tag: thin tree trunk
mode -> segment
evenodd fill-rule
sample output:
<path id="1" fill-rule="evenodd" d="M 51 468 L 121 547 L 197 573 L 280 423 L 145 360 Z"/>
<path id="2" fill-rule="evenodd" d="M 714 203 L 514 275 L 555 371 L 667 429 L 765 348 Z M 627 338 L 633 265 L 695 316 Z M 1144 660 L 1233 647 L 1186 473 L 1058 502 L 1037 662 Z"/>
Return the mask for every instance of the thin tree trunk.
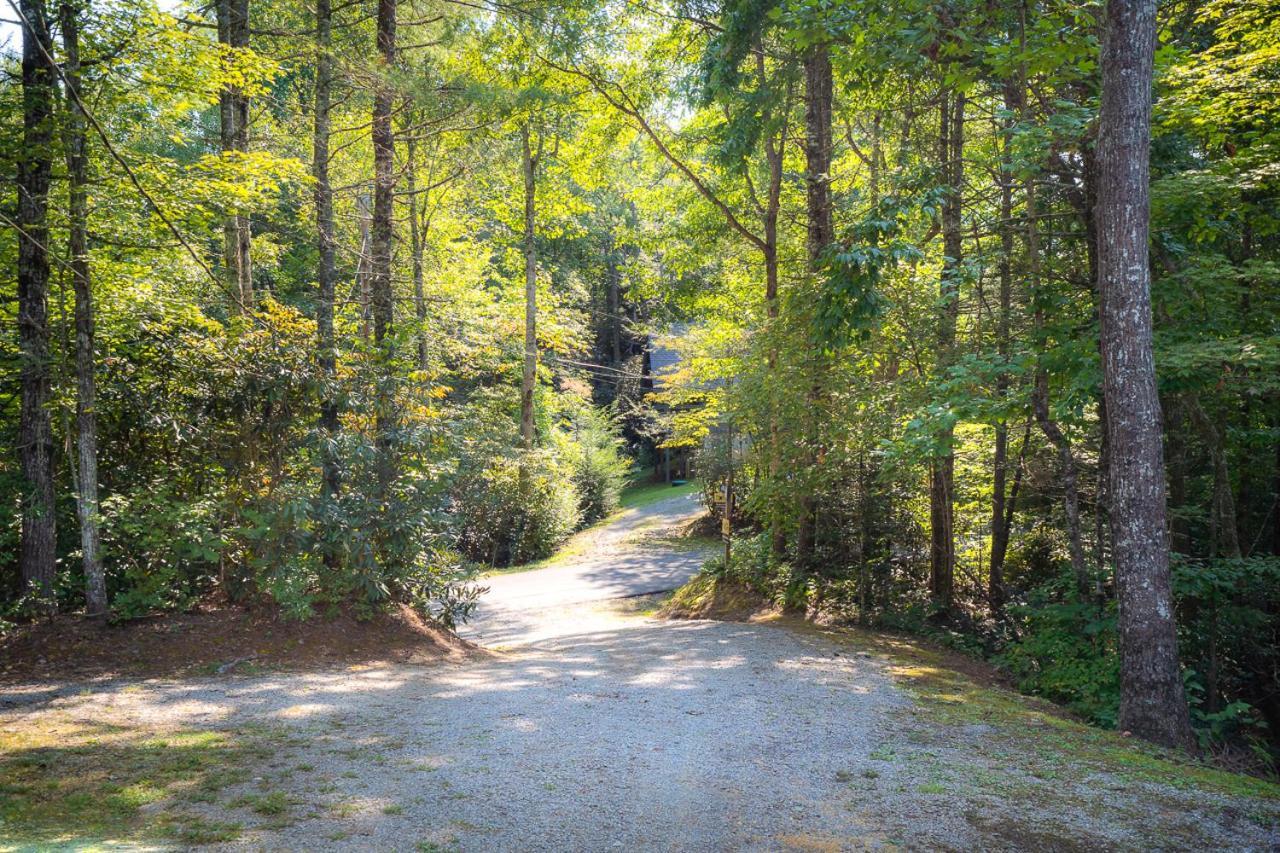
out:
<path id="1" fill-rule="evenodd" d="M 524 182 L 524 230 L 525 294 L 524 354 L 521 391 L 521 418 L 520 425 L 522 446 L 527 450 L 533 448 L 535 439 L 534 422 L 534 399 L 538 357 L 536 327 L 537 305 L 536 202 L 536 174 L 540 157 L 542 140 L 540 135 L 536 151 L 527 122 L 522 127 L 522 166 Z"/>
<path id="2" fill-rule="evenodd" d="M 1184 436 L 1185 420 L 1176 397 L 1169 396 L 1164 400 L 1165 430 L 1167 453 L 1168 504 L 1170 508 L 1170 537 L 1172 550 L 1177 553 L 1190 553 L 1191 538 L 1185 518 L 1177 511 L 1187 504 L 1187 444 Z"/>
<path id="3" fill-rule="evenodd" d="M 1012 196 L 1013 168 L 1011 150 L 1013 121 L 1011 116 L 1005 120 L 1000 175 L 1000 220 L 1001 254 L 998 268 L 999 280 L 999 305 L 996 320 L 996 345 L 1001 367 L 996 379 L 996 396 L 1002 406 L 1008 395 L 1010 380 L 1007 364 L 1010 352 L 1010 320 L 1012 300 L 1012 262 L 1014 239 Z M 993 611 L 1000 611 L 1004 603 L 1003 569 L 1008 547 L 1010 530 L 1005 522 L 1008 467 L 1008 421 L 1001 416 L 995 426 L 993 465 L 991 521 L 992 541 L 988 580 L 988 601 Z M 1006 105 L 1011 99 L 1012 91 L 1006 91 Z"/>
<path id="4" fill-rule="evenodd" d="M 318 260 L 317 277 L 317 363 L 322 383 L 319 422 L 322 435 L 322 486 L 324 497 L 331 499 L 339 493 L 341 485 L 340 467 L 335 444 L 339 428 L 339 410 L 336 385 L 336 348 L 334 328 L 334 306 L 337 275 L 336 267 L 333 198 L 329 174 L 331 126 L 331 105 L 334 70 L 331 48 L 332 15 L 331 0 L 316 0 L 316 67 L 313 154 L 313 176 L 315 180 L 316 235 Z"/>
<path id="5" fill-rule="evenodd" d="M 762 258 L 765 270 L 765 297 L 767 324 L 771 334 L 776 334 L 779 316 L 779 289 L 778 224 L 784 161 L 783 145 L 786 132 L 780 132 L 765 138 L 765 154 L 770 176 L 763 220 Z M 782 445 L 778 415 L 771 405 L 769 413 L 770 453 L 768 467 L 770 480 L 776 482 L 781 475 Z M 781 513 L 775 509 L 770 518 L 771 549 L 774 556 L 783 560 L 787 549 L 787 532 L 781 521 Z M 770 377 L 776 377 L 778 362 L 777 344 L 771 340 L 767 356 L 767 370 Z M 764 78 L 763 54 L 758 45 L 758 68 L 762 82 Z"/>
<path id="6" fill-rule="evenodd" d="M 1089 576 L 1082 541 L 1078 479 L 1078 468 L 1070 440 L 1050 414 L 1048 376 L 1041 362 L 1037 358 L 1032 395 L 1033 411 L 1037 424 L 1058 453 L 1063 489 L 1064 511 L 1067 523 L 1069 557 L 1078 593 L 1082 598 L 1088 594 Z M 1026 221 L 1025 236 L 1028 259 L 1027 265 L 1037 343 L 1043 345 L 1043 331 L 1045 323 L 1043 300 L 1040 285 L 1040 242 L 1038 202 L 1034 175 L 1024 183 L 1025 215 Z M 1014 96 L 1008 107 L 1018 113 L 1023 122 L 1030 123 L 1031 117 L 1027 104 L 1028 77 L 1025 61 L 1020 66 L 1018 87 L 1010 93 Z M 1019 11 L 1019 41 L 1024 54 L 1026 50 L 1026 19 L 1027 5 L 1025 1 Z"/>
<path id="7" fill-rule="evenodd" d="M 419 218 L 416 185 L 417 152 L 415 136 L 410 132 L 407 137 L 406 187 L 409 205 L 410 244 L 415 314 L 418 325 L 418 360 L 418 369 L 425 372 L 428 367 L 428 352 L 426 332 L 426 304 L 424 288 L 423 243 L 423 236 Z"/>
<path id="8" fill-rule="evenodd" d="M 64 51 L 64 73 L 68 90 L 68 113 L 65 145 L 69 186 L 68 222 L 70 259 L 75 301 L 77 399 L 77 451 L 79 466 L 79 486 L 77 498 L 87 614 L 94 617 L 105 615 L 108 607 L 104 571 L 100 556 L 98 489 L 94 319 L 88 251 L 88 166 L 86 122 L 79 105 L 82 100 L 78 32 L 78 9 L 75 3 L 65 0 L 60 5 L 60 18 Z"/>
<path id="9" fill-rule="evenodd" d="M 372 114 L 372 137 L 374 160 L 374 204 L 371 228 L 370 296 L 374 338 L 383 375 L 379 376 L 375 420 L 380 496 L 384 502 L 388 499 L 395 469 L 392 433 L 394 428 L 393 395 L 389 374 L 392 368 L 393 299 L 391 273 L 395 176 L 392 113 L 394 88 L 390 77 L 395 67 L 396 0 L 377 0 L 376 43 L 381 65 Z"/>
<path id="10" fill-rule="evenodd" d="M 229 284 L 239 301 L 238 308 L 242 311 L 253 310 L 255 296 L 253 287 L 250 251 L 251 229 L 248 217 L 242 214 L 233 214 L 224 225 L 224 262 Z M 223 152 L 247 153 L 248 149 L 249 99 L 238 87 L 230 86 L 220 93 L 220 125 L 221 145 Z M 219 0 L 216 7 L 219 41 L 233 49 L 241 50 L 249 48 L 249 0 Z"/>
<path id="11" fill-rule="evenodd" d="M 945 93 L 942 99 L 940 127 L 940 150 L 946 194 L 942 207 L 942 230 L 945 256 L 941 278 L 941 308 L 938 330 L 939 369 L 945 371 L 953 358 L 959 310 L 959 286 L 962 262 L 961 221 L 963 181 L 963 137 L 965 98 L 963 94 Z M 931 549 L 930 594 L 940 611 L 950 611 L 953 604 L 955 558 L 954 541 L 954 453 L 950 448 L 954 428 L 948 424 L 941 432 L 938 440 L 948 449 L 930 464 Z"/>
<path id="12" fill-rule="evenodd" d="M 1059 425 L 1051 416 L 1049 404 L 1048 375 L 1042 363 L 1037 359 L 1032 397 L 1033 409 L 1037 425 L 1057 451 L 1063 488 L 1064 513 L 1067 523 L 1069 557 L 1078 593 L 1083 597 L 1089 594 L 1089 576 L 1083 547 L 1079 505 L 1078 468 L 1070 441 Z M 1038 209 L 1034 181 L 1030 179 L 1025 185 L 1026 235 L 1028 258 L 1028 278 L 1034 304 L 1033 314 L 1037 341 L 1042 344 L 1045 317 L 1040 283 Z"/>
<path id="13" fill-rule="evenodd" d="M 805 85 L 805 152 L 806 156 L 807 246 L 810 270 L 817 273 L 822 254 L 834 239 L 832 213 L 829 188 L 832 150 L 832 69 L 827 46 L 819 45 L 814 47 L 804 59 Z M 811 353 L 811 380 L 806 403 L 807 441 L 805 451 L 805 462 L 810 481 L 803 488 L 796 542 L 796 566 L 806 574 L 813 570 L 817 529 L 817 503 L 815 478 L 821 457 L 819 422 L 823 394 L 820 382 L 821 356 L 816 350 Z"/>
<path id="14" fill-rule="evenodd" d="M 20 377 L 21 402 L 17 451 L 24 482 L 20 498 L 22 514 L 19 561 L 23 584 L 51 601 L 56 569 L 56 527 L 54 481 L 54 449 L 49 408 L 51 383 L 48 344 L 48 281 L 49 277 L 47 209 L 51 172 L 55 69 L 51 65 L 52 49 L 44 0 L 20 0 L 19 8 L 24 21 L 22 62 L 23 144 L 18 165 L 18 325 L 21 362 Z"/>
<path id="15" fill-rule="evenodd" d="M 370 341 L 372 334 L 371 259 L 371 245 L 370 226 L 372 215 L 370 196 L 367 191 L 359 193 L 357 200 L 358 229 L 360 237 L 360 245 L 357 261 L 355 280 L 355 297 L 359 304 L 360 318 L 360 338 L 366 344 Z"/>
<path id="16" fill-rule="evenodd" d="M 1280 440 L 1276 440 L 1274 450 L 1274 467 L 1272 477 L 1272 502 L 1271 511 L 1272 531 L 1271 554 L 1280 558 Z M 1273 427 L 1280 433 L 1280 395 L 1275 395 L 1272 402 L 1276 409 L 1276 413 L 1273 419 Z"/>
<path id="17" fill-rule="evenodd" d="M 611 366 L 618 367 L 622 361 L 622 322 L 621 273 L 618 263 L 617 252 L 612 233 L 606 237 L 606 309 L 608 316 L 605 326 L 608 336 L 608 352 Z"/>
<path id="18" fill-rule="evenodd" d="M 1154 0 L 1108 0 L 1102 59 L 1098 195 L 1100 315 L 1104 387 L 1111 455 L 1111 513 L 1120 615 L 1121 679 L 1120 728 L 1165 746 L 1195 748 L 1179 664 L 1166 535 L 1166 500 L 1159 405 L 1153 356 L 1148 245 L 1149 219 L 1149 155 L 1152 75 L 1156 25 Z"/>
<path id="19" fill-rule="evenodd" d="M 1232 490 L 1232 480 L 1221 433 L 1205 412 L 1196 394 L 1186 394 L 1183 399 L 1184 407 L 1199 432 L 1209 454 L 1214 473 L 1212 516 L 1216 525 L 1217 534 L 1210 555 L 1240 558 L 1242 552 L 1238 531 L 1236 506 Z"/>

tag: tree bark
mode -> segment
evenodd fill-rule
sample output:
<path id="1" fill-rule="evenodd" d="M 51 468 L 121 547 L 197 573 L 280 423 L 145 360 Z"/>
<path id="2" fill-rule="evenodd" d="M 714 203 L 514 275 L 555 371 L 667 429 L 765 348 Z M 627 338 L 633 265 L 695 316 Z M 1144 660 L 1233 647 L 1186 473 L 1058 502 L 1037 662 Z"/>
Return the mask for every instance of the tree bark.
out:
<path id="1" fill-rule="evenodd" d="M 406 151 L 406 186 L 409 206 L 410 244 L 415 315 L 418 325 L 417 340 L 417 365 L 419 370 L 425 372 L 428 367 L 428 350 L 426 332 L 426 322 L 427 316 L 424 286 L 423 245 L 424 238 L 419 218 L 416 182 L 417 152 L 415 136 L 411 131 L 407 136 Z"/>
<path id="2" fill-rule="evenodd" d="M 1007 365 L 1010 353 L 1010 321 L 1012 301 L 1012 260 L 1014 248 L 1013 209 L 1012 201 L 1013 167 L 1011 150 L 1013 121 L 1011 116 L 1005 120 L 1000 173 L 1000 224 L 1001 253 L 998 268 L 999 281 L 998 312 L 996 319 L 996 345 L 1001 368 L 996 378 L 996 398 L 1002 405 L 1007 398 L 1011 382 Z M 1003 571 L 1010 535 L 1009 527 L 1006 523 L 1006 508 L 1008 469 L 1008 423 L 1002 416 L 996 423 L 994 440 L 991 517 L 992 543 L 988 579 L 988 602 L 993 611 L 1000 611 L 1004 603 Z M 1006 105 L 1011 113 L 1012 89 L 1012 83 L 1006 89 Z"/>
<path id="3" fill-rule="evenodd" d="M 339 493 L 341 486 L 340 464 L 335 444 L 339 429 L 339 412 L 336 383 L 336 348 L 334 328 L 334 306 L 337 275 L 336 266 L 333 195 L 329 174 L 332 90 L 334 74 L 331 39 L 332 27 L 332 0 L 316 0 L 316 64 L 313 154 L 314 200 L 316 212 L 317 270 L 317 365 L 320 373 L 321 391 L 319 422 L 322 435 L 322 488 L 324 497 L 331 499 Z"/>
<path id="4" fill-rule="evenodd" d="M 59 7 L 64 53 L 64 77 L 68 92 L 65 143 L 69 188 L 68 228 L 70 261 L 75 301 L 77 403 L 76 410 L 79 492 L 77 497 L 87 615 L 97 618 L 106 614 L 108 606 L 104 572 L 100 554 L 95 365 L 94 318 L 88 250 L 88 159 L 85 117 L 79 105 L 82 101 L 77 4 L 63 0 Z"/>
<path id="5" fill-rule="evenodd" d="M 963 137 L 965 98 L 963 94 L 946 92 L 942 97 L 940 127 L 940 156 L 946 193 L 941 211 L 944 257 L 940 286 L 941 306 L 937 336 L 939 369 L 944 372 L 953 360 L 959 311 L 959 288 L 962 261 L 961 220 L 963 181 Z M 947 424 L 940 430 L 939 443 L 948 448 L 932 461 L 930 467 L 930 504 L 931 526 L 930 593 L 937 607 L 943 612 L 950 611 L 953 604 L 955 559 L 954 538 L 954 453 L 950 448 L 954 433 L 953 425 Z"/>
<path id="6" fill-rule="evenodd" d="M 55 69 L 51 66 L 52 49 L 44 0 L 21 0 L 19 8 L 24 19 L 22 65 L 23 147 L 18 164 L 18 312 L 21 396 L 18 447 L 19 463 L 25 481 L 20 498 L 22 514 L 19 561 L 24 586 L 51 600 L 56 569 L 56 528 L 54 482 L 54 449 L 49 408 L 51 379 L 49 366 L 47 297 L 49 277 L 47 207 L 51 172 Z"/>
<path id="7" fill-rule="evenodd" d="M 229 285 L 238 298 L 240 312 L 252 311 L 255 299 L 250 252 L 251 230 L 248 216 L 236 213 L 224 224 L 224 263 Z M 249 98 L 238 87 L 228 86 L 220 94 L 220 130 L 222 152 L 248 152 Z M 241 50 L 249 48 L 249 0 L 219 0 L 216 7 L 219 41 L 233 49 Z"/>
<path id="8" fill-rule="evenodd" d="M 1104 389 L 1110 445 L 1112 531 L 1120 613 L 1121 681 L 1120 728 L 1159 744 L 1194 749 L 1194 743 L 1179 663 L 1170 578 L 1161 423 L 1153 354 L 1148 243 L 1149 219 L 1149 155 L 1152 77 L 1156 27 L 1154 0 L 1108 0 L 1102 59 L 1102 85 L 1098 163 L 1099 290 Z"/>
<path id="9" fill-rule="evenodd" d="M 389 375 L 392 365 L 394 310 L 391 273 L 395 179 L 394 152 L 394 132 L 392 118 L 394 87 L 390 78 L 396 63 L 396 0 L 377 0 L 376 45 L 381 63 L 372 114 L 372 137 L 374 160 L 374 203 L 371 227 L 370 298 L 375 344 L 384 374 L 379 376 L 375 420 L 380 498 L 388 501 L 395 468 L 392 434 L 394 427 L 394 397 Z"/>
<path id="10" fill-rule="evenodd" d="M 832 69 L 827 46 L 818 44 L 804 58 L 805 87 L 805 128 L 807 243 L 810 271 L 817 273 L 822 254 L 834 240 L 830 190 L 833 93 Z M 803 486 L 796 541 L 796 565 L 804 574 L 813 571 L 817 530 L 817 506 L 816 485 L 812 480 L 818 469 L 821 455 L 819 427 L 819 413 L 822 407 L 821 356 L 815 349 L 810 358 L 811 383 L 807 394 L 805 463 L 811 480 Z"/>
<path id="11" fill-rule="evenodd" d="M 536 180 L 542 144 L 541 135 L 535 148 L 527 122 L 521 127 L 522 153 L 522 167 L 524 183 L 524 229 L 523 240 L 525 285 L 524 355 L 522 373 L 520 430 L 522 445 L 526 450 L 532 449 L 535 441 L 534 404 L 538 355 L 536 330 L 537 310 L 536 195 Z"/>

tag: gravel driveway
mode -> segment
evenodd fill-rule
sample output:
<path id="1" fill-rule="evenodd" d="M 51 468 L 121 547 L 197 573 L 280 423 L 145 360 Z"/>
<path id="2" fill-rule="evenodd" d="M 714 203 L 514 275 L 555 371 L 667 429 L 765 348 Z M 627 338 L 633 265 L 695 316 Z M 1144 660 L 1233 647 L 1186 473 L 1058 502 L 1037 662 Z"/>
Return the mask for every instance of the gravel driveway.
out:
<path id="1" fill-rule="evenodd" d="M 1125 779 L 1069 766 L 1057 779 L 1032 772 L 1036 759 L 986 727 L 945 725 L 922 713 L 893 679 L 883 657 L 812 633 L 763 624 L 659 621 L 642 614 L 648 600 L 617 598 L 674 586 L 695 570 L 701 556 L 670 540 L 638 541 L 636 535 L 682 521 L 695 507 L 683 497 L 634 512 L 596 534 L 579 556 L 537 571 L 496 577 L 468 635 L 500 650 L 474 662 L 423 667 L 383 665 L 337 671 L 115 685 L 88 696 L 65 695 L 56 702 L 73 715 L 112 715 L 136 723 L 272 731 L 277 747 L 243 787 L 246 792 L 284 792 L 290 803 L 284 815 L 264 821 L 247 814 L 249 827 L 233 845 L 267 849 L 488 850 L 737 850 L 1226 848 L 1272 850 L 1274 805 Z M 227 805 L 198 806 L 225 818 Z"/>

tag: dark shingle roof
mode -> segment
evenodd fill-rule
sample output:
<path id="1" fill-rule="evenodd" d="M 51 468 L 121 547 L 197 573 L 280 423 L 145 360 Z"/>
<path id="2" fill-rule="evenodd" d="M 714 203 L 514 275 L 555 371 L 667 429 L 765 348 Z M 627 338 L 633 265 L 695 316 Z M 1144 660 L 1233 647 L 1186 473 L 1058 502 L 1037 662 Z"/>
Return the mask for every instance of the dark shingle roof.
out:
<path id="1" fill-rule="evenodd" d="M 649 358 L 650 374 L 653 379 L 655 388 L 660 388 L 664 382 L 664 377 L 668 376 L 678 370 L 683 359 L 679 351 L 674 348 L 658 342 L 651 336 L 649 343 Z M 664 333 L 657 337 L 663 340 L 682 337 L 688 330 L 688 326 L 684 324 L 674 324 Z"/>

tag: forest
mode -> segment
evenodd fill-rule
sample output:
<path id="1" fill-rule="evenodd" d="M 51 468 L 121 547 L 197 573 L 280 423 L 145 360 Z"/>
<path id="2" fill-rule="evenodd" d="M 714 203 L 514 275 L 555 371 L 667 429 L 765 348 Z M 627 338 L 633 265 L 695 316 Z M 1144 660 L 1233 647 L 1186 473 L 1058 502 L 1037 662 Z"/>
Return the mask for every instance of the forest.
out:
<path id="1" fill-rule="evenodd" d="M 545 559 L 572 533 L 615 514 L 625 485 L 661 476 L 664 460 L 687 456 L 713 516 L 728 512 L 733 550 L 702 570 L 794 614 L 912 634 L 993 662 L 1024 691 L 1060 703 L 1090 722 L 1270 775 L 1280 746 L 1280 5 L 1256 0 L 613 0 L 56 0 L 9 0 L 0 15 L 0 446 L 0 635 L 77 617 L 124 623 L 217 602 L 303 620 L 409 605 L 444 627 L 463 625 L 483 588 L 476 573 Z M 653 370 L 656 349 L 678 352 L 673 370 Z"/>

